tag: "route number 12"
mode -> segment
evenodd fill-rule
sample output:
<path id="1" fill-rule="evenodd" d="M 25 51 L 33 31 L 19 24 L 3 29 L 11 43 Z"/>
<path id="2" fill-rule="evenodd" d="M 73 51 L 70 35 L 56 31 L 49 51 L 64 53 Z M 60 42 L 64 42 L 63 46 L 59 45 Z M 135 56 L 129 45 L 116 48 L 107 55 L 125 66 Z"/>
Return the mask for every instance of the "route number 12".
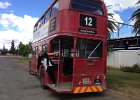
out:
<path id="1" fill-rule="evenodd" d="M 86 26 L 88 26 L 92 27 L 93 26 L 92 22 L 93 24 L 93 19 L 90 17 L 85 17 Z"/>
<path id="2" fill-rule="evenodd" d="M 82 14 L 80 14 L 80 26 L 85 27 L 96 28 L 96 24 L 97 18 L 95 16 L 91 16 Z"/>

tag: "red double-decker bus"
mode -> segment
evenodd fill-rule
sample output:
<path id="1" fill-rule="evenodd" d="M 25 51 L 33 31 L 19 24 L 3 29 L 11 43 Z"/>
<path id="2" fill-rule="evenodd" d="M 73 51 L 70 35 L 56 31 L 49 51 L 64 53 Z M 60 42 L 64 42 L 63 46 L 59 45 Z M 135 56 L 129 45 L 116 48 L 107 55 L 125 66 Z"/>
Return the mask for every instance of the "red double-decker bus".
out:
<path id="1" fill-rule="evenodd" d="M 57 81 L 56 86 L 51 86 L 52 82 L 49 76 L 48 77 L 48 72 L 44 70 L 44 66 L 40 65 L 40 69 L 38 70 L 37 74 L 40 78 L 42 87 L 49 87 L 54 90 L 60 93 L 74 93 L 72 94 L 91 92 L 103 92 L 106 88 L 106 66 L 107 44 L 107 12 L 106 7 L 103 0 L 54 0 L 50 6 L 37 22 L 34 27 L 33 38 L 33 42 L 32 46 L 33 50 L 32 59 L 29 66 L 31 72 L 35 72 L 37 68 L 37 62 L 36 53 L 39 48 L 43 52 L 54 52 L 59 51 L 59 55 L 50 56 L 50 58 L 55 64 L 55 77 Z"/>

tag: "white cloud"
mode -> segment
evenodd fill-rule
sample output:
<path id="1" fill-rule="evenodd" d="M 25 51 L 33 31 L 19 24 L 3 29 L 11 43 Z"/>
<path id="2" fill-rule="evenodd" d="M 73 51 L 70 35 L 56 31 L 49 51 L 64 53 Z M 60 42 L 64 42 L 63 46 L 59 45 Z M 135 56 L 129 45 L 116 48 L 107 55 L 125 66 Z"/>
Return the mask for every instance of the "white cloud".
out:
<path id="1" fill-rule="evenodd" d="M 30 41 L 32 40 L 33 28 L 34 25 L 38 19 L 39 18 L 32 18 L 31 16 L 25 15 L 23 16 L 25 17 L 20 17 L 15 15 L 11 13 L 12 14 L 1 14 L 0 21 L 0 26 L 3 27 L 4 30 L 2 31 L 0 30 L 1 37 L 0 38 L 1 41 L 0 42 L 1 43 L 0 46 L 1 46 L 0 48 L 4 47 L 3 46 L 3 44 L 7 47 L 9 48 L 9 45 L 12 45 L 9 43 L 8 45 L 7 42 L 8 41 L 16 40 L 18 42 L 22 42 L 26 44 Z"/>
<path id="2" fill-rule="evenodd" d="M 122 22 L 124 21 L 120 18 L 123 17 L 129 17 L 124 15 L 122 17 L 121 15 L 120 17 L 119 12 L 121 13 L 125 10 L 132 9 L 134 9 L 138 6 L 134 5 L 139 1 L 137 0 L 104 0 L 106 4 L 108 11 L 109 12 L 113 13 L 114 15 L 114 19 L 118 22 L 125 23 L 126 23 L 126 19 L 125 22 Z M 128 36 L 133 35 L 129 33 L 132 33 L 132 27 L 124 26 L 123 26 L 120 31 L 120 33 L 124 33 L 120 35 L 124 37 Z M 128 21 L 127 23 L 133 24 L 135 22 L 133 21 Z"/>
<path id="3" fill-rule="evenodd" d="M 123 21 L 120 16 L 119 14 L 112 12 L 114 15 L 113 14 L 113 19 L 109 17 L 108 19 L 109 19 L 113 21 L 123 23 Z"/>
<path id="4" fill-rule="evenodd" d="M 0 2 L 0 7 L 1 9 L 5 9 L 10 6 L 12 5 L 8 2 Z"/>
<path id="5" fill-rule="evenodd" d="M 139 1 L 137 0 L 104 0 L 106 4 L 108 11 L 109 12 L 113 13 L 114 15 L 114 19 L 118 22 L 119 22 L 123 23 L 123 19 L 122 21 L 121 16 L 116 12 L 123 12 L 121 11 L 128 9 L 129 8 L 133 8 L 137 5 L 134 5 Z"/>
<path id="6" fill-rule="evenodd" d="M 135 4 L 139 1 L 137 0 L 104 0 L 107 6 L 111 5 L 109 8 L 109 10 L 114 11 L 121 11 L 126 10 L 126 9 L 135 7 Z"/>

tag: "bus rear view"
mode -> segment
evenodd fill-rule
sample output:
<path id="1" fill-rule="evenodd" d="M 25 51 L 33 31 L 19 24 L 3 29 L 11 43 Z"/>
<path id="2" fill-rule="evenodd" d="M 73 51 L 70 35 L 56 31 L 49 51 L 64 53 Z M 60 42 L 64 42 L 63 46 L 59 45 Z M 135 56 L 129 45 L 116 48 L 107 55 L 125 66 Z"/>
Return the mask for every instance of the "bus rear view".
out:
<path id="1" fill-rule="evenodd" d="M 34 29 L 34 33 L 35 39 L 33 43 L 33 47 L 36 52 L 39 49 L 46 52 L 55 52 L 59 51 L 59 54 L 55 56 L 51 56 L 50 59 L 54 62 L 56 66 L 55 71 L 56 85 L 52 87 L 52 82 L 49 76 L 47 71 L 45 71 L 43 66 L 41 66 L 37 73 L 40 78 L 43 87 L 47 86 L 59 93 L 70 93 L 75 94 L 79 93 L 98 92 L 103 92 L 106 88 L 106 66 L 107 44 L 107 11 L 104 2 L 101 0 L 54 0 L 52 4 L 41 17 L 35 25 Z M 36 70 L 37 60 L 35 54 L 30 64 L 31 71 Z"/>
<path id="2" fill-rule="evenodd" d="M 71 0 L 71 8 L 79 17 L 77 21 L 78 25 L 79 26 L 74 26 L 78 29 L 76 33 L 78 34 L 76 38 L 75 54 L 73 70 L 73 81 L 74 93 L 96 92 L 101 92 L 105 90 L 106 88 L 106 60 L 107 38 L 107 14 L 106 9 L 104 3 L 99 0 Z"/>

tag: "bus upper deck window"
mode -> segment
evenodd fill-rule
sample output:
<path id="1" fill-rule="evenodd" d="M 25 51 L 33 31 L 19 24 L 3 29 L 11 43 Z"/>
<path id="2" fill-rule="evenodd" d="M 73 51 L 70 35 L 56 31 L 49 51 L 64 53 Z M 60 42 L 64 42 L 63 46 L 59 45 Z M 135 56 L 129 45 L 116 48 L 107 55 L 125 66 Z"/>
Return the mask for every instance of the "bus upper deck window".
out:
<path id="1" fill-rule="evenodd" d="M 95 14 L 102 15 L 103 15 L 102 3 L 100 2 L 99 2 L 92 0 L 72 0 L 71 8 L 72 7 L 74 9 L 84 11 Z"/>
<path id="2" fill-rule="evenodd" d="M 49 20 L 50 16 L 50 9 L 46 12 L 45 21 L 46 22 Z"/>
<path id="3" fill-rule="evenodd" d="M 54 15 L 58 12 L 58 8 L 59 6 L 57 1 L 53 6 L 52 8 L 51 17 L 56 16 Z"/>

